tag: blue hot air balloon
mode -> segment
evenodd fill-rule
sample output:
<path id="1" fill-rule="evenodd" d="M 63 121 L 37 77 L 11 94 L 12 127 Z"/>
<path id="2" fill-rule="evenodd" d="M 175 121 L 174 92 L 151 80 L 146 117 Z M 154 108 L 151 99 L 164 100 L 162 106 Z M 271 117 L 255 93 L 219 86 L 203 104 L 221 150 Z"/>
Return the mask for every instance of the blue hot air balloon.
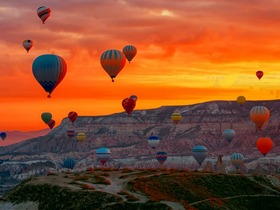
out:
<path id="1" fill-rule="evenodd" d="M 199 145 L 198 145 L 192 148 L 192 154 L 194 158 L 198 163 L 200 166 L 206 158 L 208 154 L 208 150 L 205 146 Z"/>
<path id="2" fill-rule="evenodd" d="M 157 151 L 156 157 L 158 161 L 161 165 L 167 160 L 167 153 L 163 151 L 159 151 L 158 153 Z"/>
<path id="3" fill-rule="evenodd" d="M 51 97 L 51 94 L 63 79 L 65 77 L 67 70 L 67 66 L 65 61 L 59 56 L 52 54 L 44 54 L 46 55 L 41 55 L 34 60 L 32 66 L 33 75 L 38 82 L 43 88 L 45 91 L 49 93 L 48 97 Z"/>
<path id="4" fill-rule="evenodd" d="M 111 151 L 107 148 L 100 148 L 96 150 L 96 155 L 99 160 L 102 164 L 103 165 L 107 162 L 111 154 Z"/>
<path id="5" fill-rule="evenodd" d="M 236 169 L 237 170 L 238 170 L 243 162 L 244 158 L 243 154 L 239 153 L 233 153 L 230 158 L 230 160 L 232 164 Z"/>
<path id="6" fill-rule="evenodd" d="M 7 136 L 6 132 L 1 132 L 0 135 L 1 139 L 4 141 Z"/>
<path id="7" fill-rule="evenodd" d="M 65 159 L 63 163 L 63 167 L 65 168 L 72 169 L 75 167 L 76 161 L 72 158 L 69 157 Z"/>
<path id="8" fill-rule="evenodd" d="M 231 142 L 235 136 L 235 131 L 231 129 L 225 129 L 223 132 L 223 137 L 229 142 Z"/>
<path id="9" fill-rule="evenodd" d="M 160 141 L 159 137 L 156 135 L 152 134 L 148 139 L 148 142 L 152 149 L 155 149 L 159 143 Z"/>

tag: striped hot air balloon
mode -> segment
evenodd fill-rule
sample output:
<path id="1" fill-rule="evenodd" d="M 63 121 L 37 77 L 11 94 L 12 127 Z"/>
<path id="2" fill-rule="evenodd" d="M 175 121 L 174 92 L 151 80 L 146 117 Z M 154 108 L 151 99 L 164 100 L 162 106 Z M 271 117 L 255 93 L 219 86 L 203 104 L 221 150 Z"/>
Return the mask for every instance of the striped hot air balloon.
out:
<path id="1" fill-rule="evenodd" d="M 236 169 L 237 170 L 238 170 L 243 162 L 244 158 L 243 154 L 239 153 L 233 153 L 230 158 L 230 160 L 232 164 Z"/>
<path id="2" fill-rule="evenodd" d="M 235 131 L 231 129 L 225 129 L 223 132 L 223 137 L 230 143 L 233 139 L 235 136 Z"/>
<path id="3" fill-rule="evenodd" d="M 33 41 L 31 40 L 24 40 L 22 44 L 25 49 L 26 49 L 27 53 L 28 53 L 30 49 L 31 49 L 33 45 Z"/>
<path id="4" fill-rule="evenodd" d="M 103 165 L 107 162 L 110 157 L 111 153 L 111 151 L 107 148 L 100 148 L 96 150 L 96 155 L 98 159 L 102 164 Z"/>
<path id="5" fill-rule="evenodd" d="M 65 76 L 67 71 L 67 66 L 65 61 L 59 56 L 52 54 L 44 54 L 46 55 L 41 55 L 34 60 L 32 66 L 33 75 L 38 82 L 43 88 L 45 91 L 49 93 L 48 97 L 51 97 L 51 94 L 57 86 L 58 86 Z"/>
<path id="6" fill-rule="evenodd" d="M 68 127 L 67 131 L 66 132 L 67 136 L 70 138 L 74 137 L 76 133 L 73 127 Z"/>
<path id="7" fill-rule="evenodd" d="M 157 135 L 153 134 L 150 136 L 149 135 L 148 142 L 149 146 L 150 145 L 152 149 L 155 149 L 159 143 L 160 141 L 160 139 Z"/>
<path id="8" fill-rule="evenodd" d="M 161 165 L 167 160 L 167 153 L 163 151 L 159 151 L 158 153 L 157 151 L 156 158 Z"/>
<path id="9" fill-rule="evenodd" d="M 71 111 L 70 113 L 69 111 L 68 117 L 72 123 L 74 123 L 78 116 L 77 112 Z"/>
<path id="10" fill-rule="evenodd" d="M 103 68 L 111 78 L 113 83 L 114 81 L 114 79 L 120 72 L 124 67 L 126 62 L 126 60 L 125 56 L 121 51 L 113 49 L 109 49 L 111 50 L 105 50 L 107 51 L 103 52 L 100 58 L 100 61 L 101 65 Z"/>
<path id="11" fill-rule="evenodd" d="M 171 116 L 171 121 L 172 119 L 174 123 L 177 124 L 181 121 L 182 117 L 182 115 L 178 112 L 173 112 Z"/>
<path id="12" fill-rule="evenodd" d="M 45 6 L 42 6 L 37 9 L 37 14 L 42 21 L 44 25 L 45 22 L 49 17 L 51 13 L 51 12 L 50 8 L 49 8 Z"/>
<path id="13" fill-rule="evenodd" d="M 250 114 L 251 119 L 255 124 L 257 126 L 258 130 L 262 130 L 261 129 L 265 122 L 269 119 L 270 115 L 270 111 L 264 106 L 256 106 L 251 109 Z"/>
<path id="14" fill-rule="evenodd" d="M 137 52 L 137 50 L 135 46 L 131 45 L 128 45 L 123 48 L 123 52 L 126 58 L 129 62 L 130 63 L 132 59 L 136 56 Z"/>
<path id="15" fill-rule="evenodd" d="M 65 159 L 63 163 L 63 167 L 65 168 L 72 169 L 75 167 L 76 161 L 72 158 L 69 157 Z"/>
<path id="16" fill-rule="evenodd" d="M 192 155 L 196 161 L 197 161 L 200 166 L 206 158 L 208 154 L 208 150 L 205 146 L 199 145 L 195 146 L 192 149 Z"/>

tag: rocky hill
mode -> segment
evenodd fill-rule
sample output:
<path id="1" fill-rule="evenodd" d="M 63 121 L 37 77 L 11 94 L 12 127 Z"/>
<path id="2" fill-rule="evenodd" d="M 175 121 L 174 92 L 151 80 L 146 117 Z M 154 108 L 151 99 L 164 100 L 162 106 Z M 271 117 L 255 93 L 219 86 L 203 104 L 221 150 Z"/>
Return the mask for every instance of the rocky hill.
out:
<path id="1" fill-rule="evenodd" d="M 222 174 L 191 172 L 183 170 L 131 170 L 127 169 L 121 170 L 109 170 L 103 167 L 103 170 L 87 171 L 76 173 L 72 173 L 68 172 L 31 178 L 22 183 L 5 195 L 0 203 L 0 209 L 11 210 L 19 209 L 42 210 L 64 209 L 71 210 L 93 209 L 108 210 L 143 209 L 164 210 L 172 209 L 176 210 L 191 209 L 252 209 L 256 210 L 271 209 L 278 209 L 280 205 L 280 182 L 279 178 L 272 176 L 232 174 L 228 175 Z"/>

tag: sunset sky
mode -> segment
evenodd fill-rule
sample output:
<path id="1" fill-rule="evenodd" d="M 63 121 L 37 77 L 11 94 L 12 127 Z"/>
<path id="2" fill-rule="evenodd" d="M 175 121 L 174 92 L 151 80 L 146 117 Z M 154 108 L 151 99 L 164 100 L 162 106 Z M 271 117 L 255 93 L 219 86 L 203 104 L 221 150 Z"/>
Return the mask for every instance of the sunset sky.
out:
<path id="1" fill-rule="evenodd" d="M 279 73 L 280 55 L 280 1 L 276 0 L 171 0 L 52 0 L 46 1 L 22 0 L 0 1 L 0 99 L 0 130 L 20 130 L 24 131 L 44 129 L 47 127 L 41 119 L 41 112 L 51 112 L 58 125 L 72 110 L 83 116 L 105 115 L 124 111 L 121 105 L 123 99 L 133 94 L 138 96 L 136 109 L 156 108 L 165 105 L 185 105 L 214 100 L 235 100 L 239 95 L 243 95 L 249 100 L 279 99 L 280 71 Z M 47 94 L 35 79 L 32 73 L 32 63 L 38 55 L 51 53 L 61 56 L 67 63 L 67 73 L 64 79 L 54 91 L 51 99 L 47 98 Z M 100 64 L 100 56 L 106 49 L 121 49 L 126 45 L 134 45 L 139 52 L 129 65 L 128 61 L 113 83 Z M 51 15 L 43 25 L 36 12 L 39 6 L 48 6 L 51 10 Z M 26 38 L 34 41 L 34 47 L 27 53 L 21 44 Z M 261 69 L 265 74 L 260 81 L 254 73 Z"/>

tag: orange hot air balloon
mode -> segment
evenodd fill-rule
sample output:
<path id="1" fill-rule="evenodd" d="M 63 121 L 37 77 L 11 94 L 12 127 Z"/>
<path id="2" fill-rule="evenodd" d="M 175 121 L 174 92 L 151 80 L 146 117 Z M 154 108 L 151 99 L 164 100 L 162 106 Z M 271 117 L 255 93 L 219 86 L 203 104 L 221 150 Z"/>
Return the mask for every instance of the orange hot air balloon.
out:
<path id="1" fill-rule="evenodd" d="M 133 110 L 135 108 L 136 104 L 135 100 L 132 98 L 126 98 L 122 101 L 122 105 L 125 110 L 127 113 L 128 114 L 130 114 Z"/>
<path id="2" fill-rule="evenodd" d="M 261 153 L 265 156 L 271 149 L 273 145 L 273 141 L 269 138 L 265 137 L 267 138 L 259 138 L 256 143 L 256 146 Z"/>
<path id="3" fill-rule="evenodd" d="M 261 129 L 265 122 L 269 119 L 270 115 L 270 111 L 264 106 L 256 106 L 251 109 L 250 114 L 251 119 L 256 125 L 259 131 L 260 129 L 261 131 Z"/>
<path id="4" fill-rule="evenodd" d="M 260 80 L 263 76 L 264 75 L 263 71 L 258 71 L 257 70 L 256 75 L 259 79 Z"/>
<path id="5" fill-rule="evenodd" d="M 133 58 L 134 58 L 137 53 L 137 50 L 135 46 L 131 45 L 128 45 L 124 47 L 122 52 L 123 52 L 126 58 L 129 62 L 130 63 Z"/>

